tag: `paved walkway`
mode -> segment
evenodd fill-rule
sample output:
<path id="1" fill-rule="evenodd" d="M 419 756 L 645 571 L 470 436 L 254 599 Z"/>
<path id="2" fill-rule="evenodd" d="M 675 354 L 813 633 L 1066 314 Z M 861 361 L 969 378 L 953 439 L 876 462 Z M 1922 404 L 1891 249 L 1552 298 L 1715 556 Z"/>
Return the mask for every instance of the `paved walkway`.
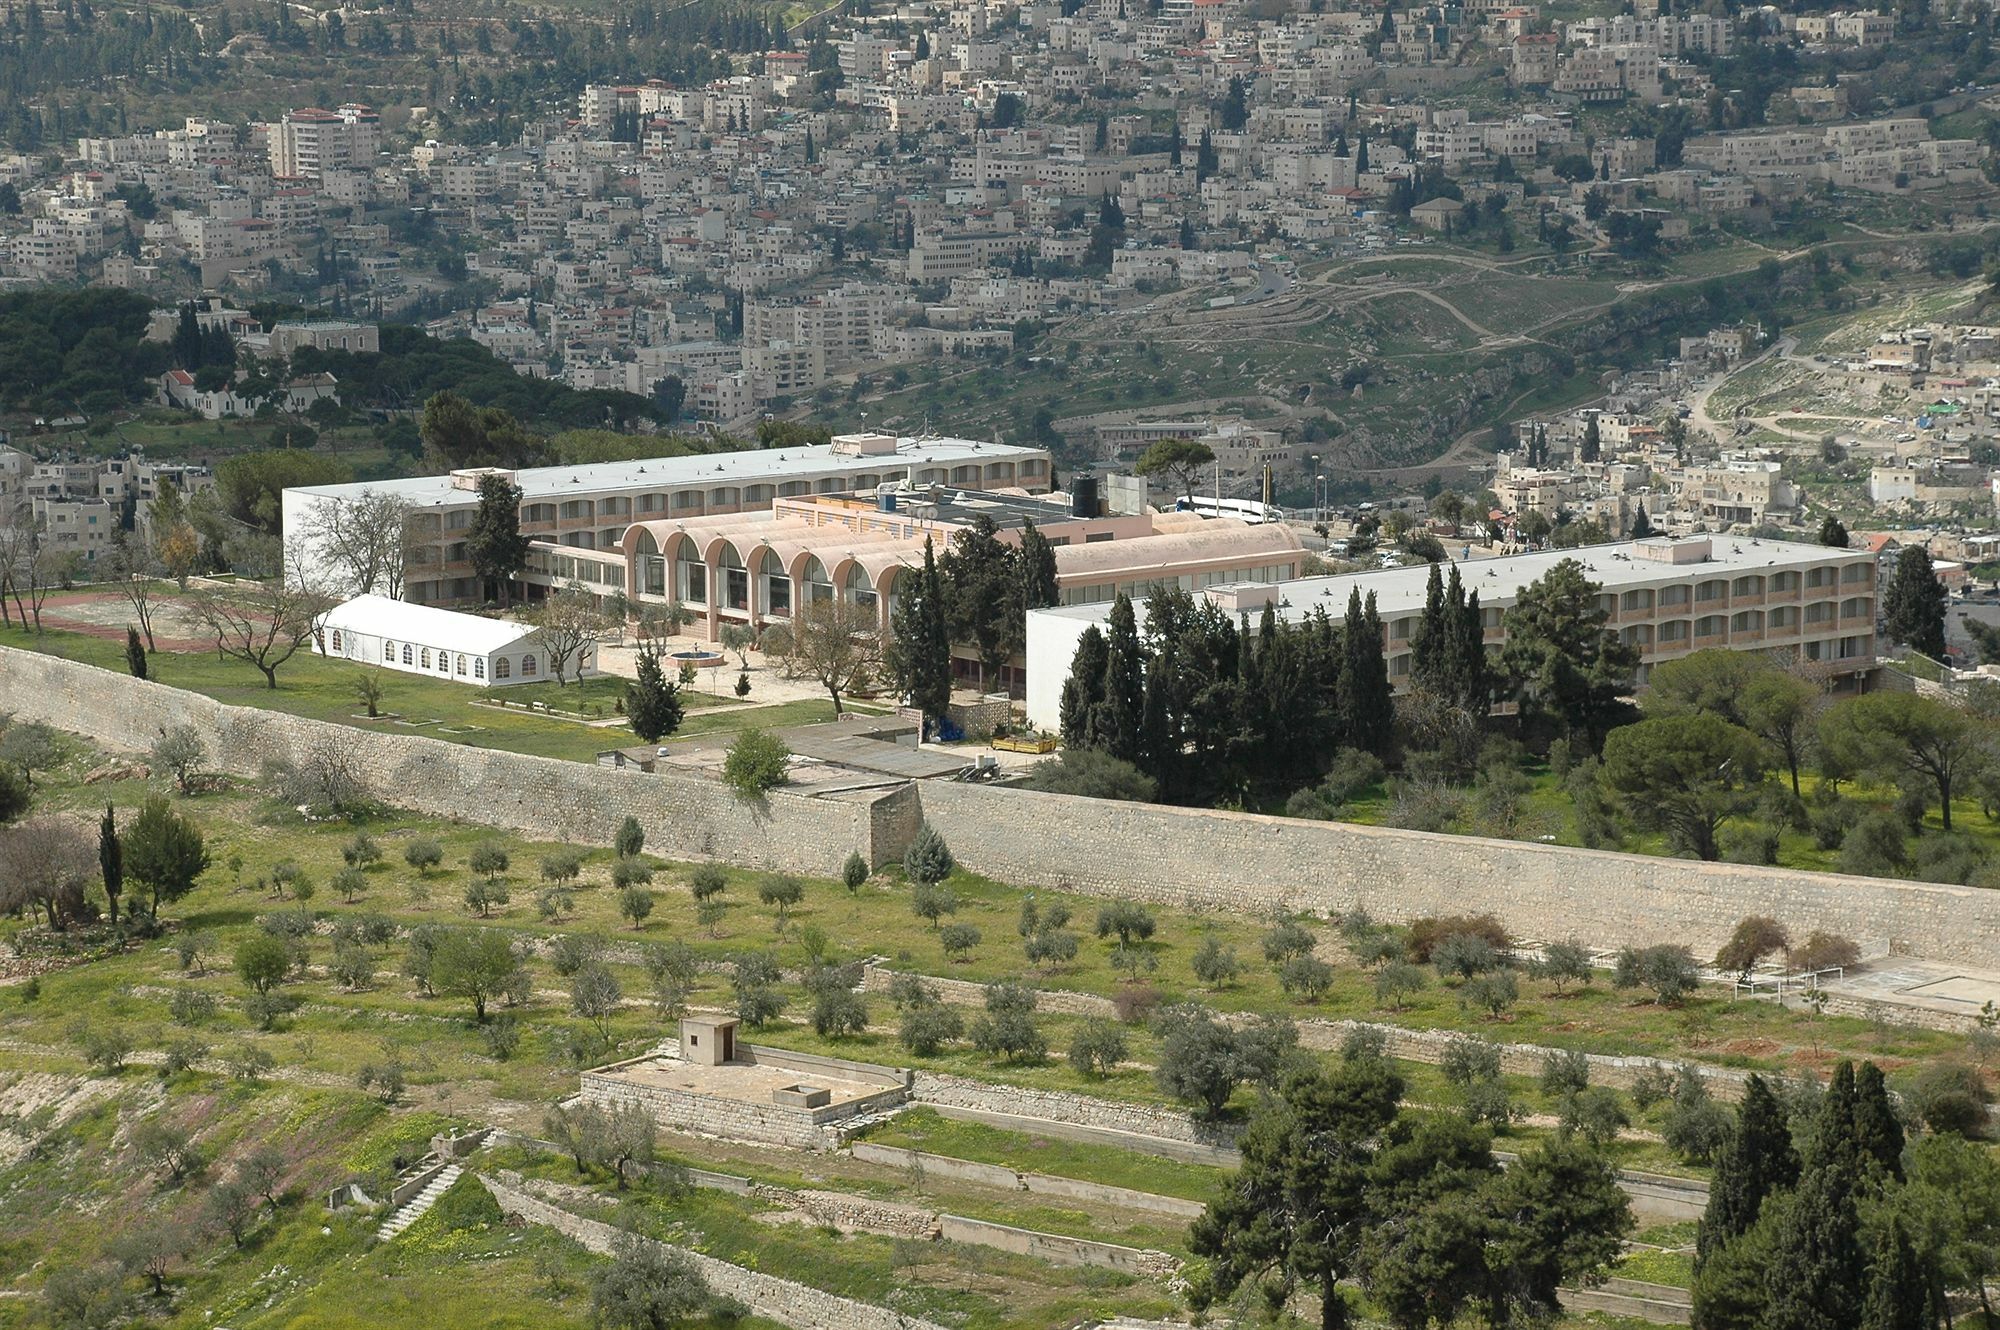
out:
<path id="1" fill-rule="evenodd" d="M 1850 971 L 1842 978 L 1824 983 L 1831 993 L 1964 1016 L 1975 1016 L 1988 1001 L 2000 1009 L 2000 972 L 1903 957 L 1889 956 L 1868 961 L 1865 968 Z"/>

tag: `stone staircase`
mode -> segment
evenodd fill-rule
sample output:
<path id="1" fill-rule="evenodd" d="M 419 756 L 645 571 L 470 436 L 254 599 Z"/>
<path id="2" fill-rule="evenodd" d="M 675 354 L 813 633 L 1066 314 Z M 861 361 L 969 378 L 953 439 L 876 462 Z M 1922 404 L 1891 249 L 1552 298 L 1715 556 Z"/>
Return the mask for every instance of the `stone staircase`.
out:
<path id="1" fill-rule="evenodd" d="M 376 1236 L 379 1241 L 393 1240 L 431 1208 L 435 1202 L 462 1174 L 462 1168 L 456 1163 L 448 1163 L 436 1172 L 417 1193 L 393 1212 L 379 1227 Z"/>

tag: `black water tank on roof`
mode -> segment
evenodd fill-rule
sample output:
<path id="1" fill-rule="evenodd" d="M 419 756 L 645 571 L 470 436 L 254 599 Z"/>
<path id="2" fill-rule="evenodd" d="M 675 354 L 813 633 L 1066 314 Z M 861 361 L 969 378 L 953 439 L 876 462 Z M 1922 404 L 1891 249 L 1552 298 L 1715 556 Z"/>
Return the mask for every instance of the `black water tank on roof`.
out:
<path id="1" fill-rule="evenodd" d="M 1076 518 L 1095 518 L 1098 514 L 1098 479 L 1091 476 L 1075 476 L 1071 482 L 1072 515 Z"/>

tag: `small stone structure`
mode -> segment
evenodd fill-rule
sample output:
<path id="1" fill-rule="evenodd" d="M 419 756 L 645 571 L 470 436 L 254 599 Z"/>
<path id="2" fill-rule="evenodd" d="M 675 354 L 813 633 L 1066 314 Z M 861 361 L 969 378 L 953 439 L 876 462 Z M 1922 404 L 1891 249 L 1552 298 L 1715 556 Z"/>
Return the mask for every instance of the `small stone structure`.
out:
<path id="1" fill-rule="evenodd" d="M 646 1055 L 586 1071 L 581 1078 L 583 1098 L 607 1106 L 636 1103 L 648 1109 L 664 1128 L 687 1133 L 815 1150 L 833 1150 L 842 1144 L 842 1125 L 900 1107 L 908 1100 L 913 1079 L 910 1071 L 736 1042 L 736 1020 L 689 1018 L 681 1022 L 682 1040 Z"/>

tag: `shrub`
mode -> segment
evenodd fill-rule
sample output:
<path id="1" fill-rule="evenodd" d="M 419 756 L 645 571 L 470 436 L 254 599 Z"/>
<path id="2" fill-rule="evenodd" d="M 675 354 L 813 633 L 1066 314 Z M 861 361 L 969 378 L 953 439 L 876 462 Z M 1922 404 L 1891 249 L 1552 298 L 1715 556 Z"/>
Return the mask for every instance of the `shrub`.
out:
<path id="1" fill-rule="evenodd" d="M 1426 972 L 1417 965 L 1407 962 L 1394 962 L 1383 967 L 1377 974 L 1375 980 L 1375 994 L 1378 1004 L 1390 1006 L 1394 1010 L 1401 1011 L 1409 998 L 1422 990 L 1427 984 Z"/>
<path id="2" fill-rule="evenodd" d="M 1453 934 L 1438 940 L 1430 949 L 1430 959 L 1440 977 L 1467 980 L 1502 968 L 1502 957 L 1486 939 L 1474 934 Z"/>
<path id="3" fill-rule="evenodd" d="M 1688 948 L 1677 944 L 1660 944 L 1643 948 L 1627 947 L 1619 952 L 1614 970 L 1613 985 L 1621 989 L 1644 987 L 1654 991 L 1656 1002 L 1662 1005 L 1678 1005 L 1695 990 L 1699 981 L 1699 971 Z"/>
<path id="4" fill-rule="evenodd" d="M 632 856 L 624 856 L 615 861 L 612 873 L 613 886 L 622 890 L 629 887 L 649 885 L 653 879 L 654 870 L 645 860 Z"/>
<path id="5" fill-rule="evenodd" d="M 763 729 L 750 727 L 741 731 L 725 753 L 722 780 L 745 799 L 755 799 L 788 780 L 791 753 L 781 740 Z"/>
<path id="6" fill-rule="evenodd" d="M 851 852 L 843 864 L 842 875 L 843 883 L 850 892 L 855 891 L 866 882 L 870 874 L 867 861 L 857 852 Z"/>
<path id="7" fill-rule="evenodd" d="M 214 996 L 202 990 L 186 985 L 181 985 L 175 989 L 169 1000 L 169 1010 L 171 1018 L 177 1025 L 190 1026 L 202 1024 L 213 1017 L 217 1008 L 217 1002 Z"/>
<path id="8" fill-rule="evenodd" d="M 752 1029 L 759 1028 L 777 1018 L 786 1004 L 785 998 L 775 990 L 779 975 L 778 967 L 768 955 L 750 954 L 739 957 L 735 962 L 732 983 L 735 1000 L 735 1014 L 744 1025 Z"/>
<path id="9" fill-rule="evenodd" d="M 940 942 L 945 955 L 955 961 L 963 960 L 981 942 L 981 932 L 977 927 L 967 924 L 953 923 L 942 928 L 939 933 Z"/>
<path id="10" fill-rule="evenodd" d="M 252 1043 L 244 1042 L 231 1051 L 227 1058 L 229 1073 L 235 1080 L 246 1082 L 256 1082 L 273 1070 L 275 1064 L 272 1055 L 261 1047 Z"/>
<path id="11" fill-rule="evenodd" d="M 1636 1076 L 1630 1094 L 1635 1104 L 1642 1110 L 1649 1110 L 1653 1105 L 1670 1098 L 1674 1087 L 1674 1074 L 1663 1066 L 1655 1064 L 1647 1067 Z"/>
<path id="12" fill-rule="evenodd" d="M 937 881 L 918 880 L 913 885 L 910 897 L 911 910 L 916 916 L 925 920 L 934 930 L 943 916 L 955 913 L 957 906 L 956 896 L 950 888 Z"/>
<path id="13" fill-rule="evenodd" d="M 377 958 L 372 950 L 356 942 L 335 942 L 332 959 L 328 967 L 329 975 L 349 991 L 358 991 L 371 985 L 377 971 Z"/>
<path id="14" fill-rule="evenodd" d="M 1292 957 L 1280 968 L 1278 976 L 1281 987 L 1287 995 L 1299 998 L 1309 1003 L 1317 1003 L 1333 983 L 1333 971 L 1331 966 L 1311 954 Z"/>
<path id="15" fill-rule="evenodd" d="M 904 868 L 907 876 L 913 883 L 932 884 L 942 882 L 954 869 L 955 861 L 942 835 L 926 822 L 919 829 L 905 853 Z"/>
<path id="16" fill-rule="evenodd" d="M 1739 921 L 1730 939 L 1718 952 L 1715 959 L 1715 968 L 1736 973 L 1745 978 L 1768 956 L 1784 951 L 1790 946 L 1789 936 L 1782 924 L 1770 916 L 1750 915 Z"/>
<path id="17" fill-rule="evenodd" d="M 642 852 L 645 841 L 644 831 L 636 817 L 628 815 L 622 821 L 614 837 L 614 849 L 618 858 L 623 859 L 633 858 Z"/>
<path id="18" fill-rule="evenodd" d="M 864 1033 L 867 1027 L 868 1013 L 863 999 L 850 989 L 834 984 L 824 983 L 816 986 L 810 1018 L 814 1031 L 822 1037 L 839 1038 Z"/>
<path id="19" fill-rule="evenodd" d="M 1108 1074 L 1127 1056 L 1127 1043 L 1123 1031 L 1114 1023 L 1100 1019 L 1087 1021 L 1076 1030 L 1067 1053 L 1069 1064 L 1081 1074 L 1090 1077 L 1100 1077 Z"/>
<path id="20" fill-rule="evenodd" d="M 1780 845 L 1780 835 L 1776 828 L 1760 822 L 1725 827 L 1718 839 L 1722 859 L 1728 862 L 1768 866 L 1777 864 Z"/>
<path id="21" fill-rule="evenodd" d="M 1218 989 L 1233 984 L 1241 972 L 1242 965 L 1233 949 L 1227 949 L 1213 936 L 1206 937 L 1190 959 L 1191 970 L 1196 979 L 1212 989 Z"/>
<path id="22" fill-rule="evenodd" d="M 1552 982 L 1560 995 L 1568 983 L 1575 982 L 1587 987 L 1593 981 L 1594 975 L 1589 950 L 1573 940 L 1548 944 L 1540 957 L 1530 962 L 1529 971 L 1532 977 Z"/>
<path id="23" fill-rule="evenodd" d="M 409 842 L 404 849 L 404 861 L 421 875 L 426 876 L 441 864 L 444 856 L 442 845 L 435 838 L 419 837 Z"/>
<path id="24" fill-rule="evenodd" d="M 563 847 L 551 852 L 540 859 L 539 872 L 542 879 L 552 884 L 559 885 L 575 881 L 581 874 L 584 856 L 575 848 Z"/>
<path id="25" fill-rule="evenodd" d="M 1161 1090 L 1178 1101 L 1192 1105 L 1198 1116 L 1212 1119 L 1221 1115 L 1245 1073 L 1236 1033 L 1203 1007 L 1189 1005 L 1168 1009 L 1156 1023 L 1160 1049 L 1156 1055 L 1155 1080 Z"/>
<path id="26" fill-rule="evenodd" d="M 1838 871 L 1860 875 L 1888 877 L 1899 876 L 1908 865 L 1907 840 L 1904 820 L 1892 811 L 1878 810 L 1862 815 L 1846 833 L 1837 861 Z"/>
<path id="27" fill-rule="evenodd" d="M 1476 1080 L 1499 1078 L 1501 1062 L 1499 1048 L 1487 1040 L 1471 1035 L 1459 1035 L 1450 1041 L 1440 1062 L 1440 1069 L 1447 1082 L 1460 1089 Z"/>
<path id="28" fill-rule="evenodd" d="M 1484 939 L 1494 951 L 1503 953 L 1512 949 L 1512 938 L 1491 913 L 1474 916 L 1425 917 L 1414 921 L 1408 927 L 1409 954 L 1418 963 L 1430 963 L 1432 950 L 1445 938 L 1457 935 L 1469 935 Z"/>
<path id="29" fill-rule="evenodd" d="M 653 910 L 655 902 L 652 891 L 640 886 L 630 885 L 621 890 L 618 897 L 618 906 L 621 917 L 626 918 L 634 929 L 641 926 Z"/>
<path id="30" fill-rule="evenodd" d="M 76 1030 L 76 1037 L 86 1062 L 94 1071 L 109 1075 L 122 1071 L 135 1047 L 130 1035 L 120 1025 L 92 1024 Z"/>
<path id="31" fill-rule="evenodd" d="M 1119 1020 L 1128 1024 L 1137 1024 L 1148 1020 L 1161 1003 L 1161 996 L 1158 990 L 1150 984 L 1131 984 L 1122 986 L 1112 996 L 1114 1011 Z"/>
<path id="32" fill-rule="evenodd" d="M 1926 1067 L 1909 1089 L 1906 1102 L 1913 1116 L 1932 1132 L 1974 1137 L 1982 1135 L 1987 1121 L 1987 1107 L 1992 1099 L 1984 1077 L 1977 1068 L 1961 1062 L 1938 1062 Z"/>
<path id="33" fill-rule="evenodd" d="M 482 1031 L 488 1051 L 497 1060 L 507 1062 L 518 1048 L 521 1036 L 518 1018 L 513 1013 L 503 1012 L 496 1015 L 483 1027 Z"/>
<path id="34" fill-rule="evenodd" d="M 903 1010 L 899 1023 L 898 1037 L 903 1046 L 914 1055 L 926 1057 L 934 1056 L 948 1044 L 963 1036 L 963 1021 L 957 1009 L 934 1001 L 929 1005 L 910 1007 Z"/>
<path id="35" fill-rule="evenodd" d="M 1860 950 L 1857 944 L 1842 936 L 1822 931 L 1814 931 L 1801 945 L 1787 952 L 1787 963 L 1795 971 L 1812 972 L 1855 965 L 1860 960 Z"/>
<path id="36" fill-rule="evenodd" d="M 1686 1162 L 1704 1164 L 1712 1162 L 1727 1141 L 1732 1122 L 1730 1112 L 1715 1102 L 1704 1080 L 1691 1069 L 1683 1067 L 1676 1080 L 1671 1102 L 1660 1125 L 1663 1144 Z"/>
<path id="37" fill-rule="evenodd" d="M 1512 971 L 1498 970 L 1475 976 L 1464 984 L 1460 991 L 1460 1001 L 1462 1006 L 1485 1011 L 1490 1020 L 1497 1018 L 1518 1000 L 1518 983 Z"/>
<path id="38" fill-rule="evenodd" d="M 985 1014 L 974 1021 L 970 1029 L 971 1042 L 979 1051 L 1013 1061 L 1035 1062 L 1044 1059 L 1047 1051 L 1046 1040 L 1033 1021 L 1036 1000 L 1034 991 L 1021 984 L 1004 982 L 988 985 L 985 997 Z"/>
<path id="39" fill-rule="evenodd" d="M 1604 1087 L 1587 1087 L 1565 1096 L 1558 1109 L 1558 1131 L 1563 1137 L 1578 1136 L 1596 1149 L 1602 1149 L 1616 1140 L 1620 1131 L 1631 1123 L 1617 1092 Z"/>
<path id="40" fill-rule="evenodd" d="M 1268 932 L 1262 938 L 1262 950 L 1267 961 L 1275 967 L 1281 967 L 1288 961 L 1296 957 L 1311 954 L 1315 946 L 1315 940 L 1311 932 L 1295 921 L 1283 920 Z"/>
<path id="41" fill-rule="evenodd" d="M 1568 1050 L 1557 1050 L 1551 1052 L 1545 1060 L 1540 1078 L 1540 1089 L 1545 1096 L 1556 1099 L 1581 1092 L 1590 1085 L 1590 1065 L 1587 1056 L 1580 1051 Z"/>
<path id="42" fill-rule="evenodd" d="M 162 1077 L 170 1077 L 194 1070 L 208 1055 L 210 1047 L 206 1041 L 194 1036 L 185 1036 L 174 1041 L 167 1046 L 162 1066 Z"/>

